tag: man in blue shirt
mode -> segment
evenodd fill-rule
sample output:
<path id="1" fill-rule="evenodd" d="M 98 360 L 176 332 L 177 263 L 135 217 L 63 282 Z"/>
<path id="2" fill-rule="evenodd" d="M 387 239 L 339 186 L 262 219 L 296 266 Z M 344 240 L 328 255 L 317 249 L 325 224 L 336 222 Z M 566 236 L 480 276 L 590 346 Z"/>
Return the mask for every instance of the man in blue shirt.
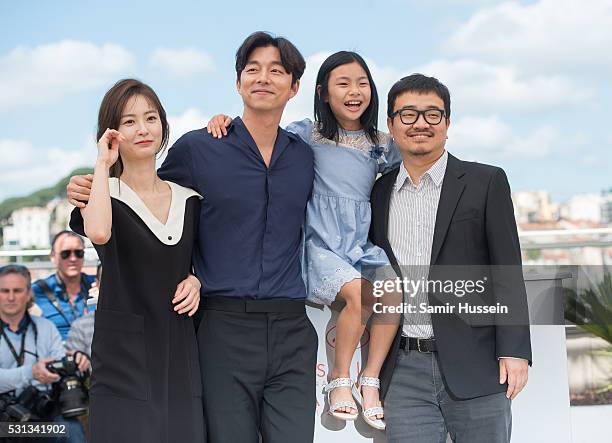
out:
<path id="1" fill-rule="evenodd" d="M 44 317 L 52 321 L 56 326 L 60 333 L 62 340 L 66 340 L 68 332 L 73 321 L 87 313 L 88 309 L 86 303 L 88 292 L 95 277 L 81 272 L 83 264 L 84 252 L 84 244 L 83 239 L 72 231 L 62 231 L 53 237 L 50 258 L 56 267 L 57 272 L 35 282 L 32 286 L 36 304 L 41 308 Z"/>
<path id="2" fill-rule="evenodd" d="M 313 442 L 314 429 L 317 335 L 305 312 L 306 293 L 301 274 L 300 256 L 303 224 L 314 177 L 313 152 L 299 137 L 280 128 L 279 124 L 286 104 L 297 93 L 305 65 L 303 57 L 290 41 L 257 31 L 245 40 L 236 53 L 237 90 L 244 102 L 243 116 L 235 118 L 226 138 L 216 139 L 204 129 L 187 133 L 175 143 L 158 173 L 160 177 L 193 189 L 202 195 L 198 242 L 194 260 L 196 274 L 202 283 L 201 322 L 198 331 L 203 403 L 209 443 L 258 442 L 260 435 L 264 442 Z M 77 200 L 88 200 L 90 179 L 73 177 L 67 189 L 71 204 L 82 206 Z"/>
<path id="3" fill-rule="evenodd" d="M 66 354 L 59 333 L 52 322 L 42 317 L 31 317 L 26 310 L 32 303 L 30 272 L 25 267 L 18 265 L 8 265 L 0 268 L 0 393 L 14 391 L 16 396 L 29 386 L 33 386 L 42 391 L 50 391 L 50 384 L 59 380 L 59 376 L 46 369 L 46 363 L 60 359 Z M 69 438 L 58 438 L 58 442 L 75 443 L 85 442 L 84 430 L 77 419 L 64 419 L 59 415 L 56 421 L 65 422 L 69 429 Z M 87 359 L 79 354 L 76 358 L 77 363 Z M 40 440 L 48 443 L 49 439 Z"/>
<path id="4" fill-rule="evenodd" d="M 301 274 L 300 258 L 302 226 L 314 176 L 312 150 L 297 136 L 278 127 L 285 105 L 297 92 L 305 63 L 300 53 L 289 41 L 260 32 L 248 37 L 236 53 L 237 89 L 244 102 L 243 116 L 235 119 L 225 138 L 216 140 L 204 129 L 190 132 L 176 142 L 159 172 L 161 177 L 194 189 L 204 196 L 199 227 L 199 253 L 195 258 L 195 270 L 202 283 L 202 321 L 198 333 L 203 384 L 203 400 L 210 442 L 257 442 L 259 432 L 265 442 L 313 442 L 317 337 L 305 313 L 304 301 L 306 294 Z"/>

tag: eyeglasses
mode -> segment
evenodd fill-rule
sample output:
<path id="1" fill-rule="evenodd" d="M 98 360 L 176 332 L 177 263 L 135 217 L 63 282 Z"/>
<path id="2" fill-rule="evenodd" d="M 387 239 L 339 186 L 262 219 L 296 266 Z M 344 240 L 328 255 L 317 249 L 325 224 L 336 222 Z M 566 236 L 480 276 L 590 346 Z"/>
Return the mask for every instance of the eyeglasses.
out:
<path id="1" fill-rule="evenodd" d="M 75 249 L 73 250 L 63 250 L 59 252 L 61 259 L 67 259 L 72 255 L 70 254 L 74 254 L 76 258 L 80 259 L 84 257 L 85 251 L 82 249 Z"/>
<path id="2" fill-rule="evenodd" d="M 446 111 L 435 108 L 429 109 L 422 111 L 410 108 L 403 108 L 396 111 L 391 114 L 391 118 L 393 118 L 399 114 L 401 122 L 406 125 L 411 125 L 415 123 L 418 119 L 421 114 L 427 123 L 431 125 L 436 125 L 440 123 Z"/>

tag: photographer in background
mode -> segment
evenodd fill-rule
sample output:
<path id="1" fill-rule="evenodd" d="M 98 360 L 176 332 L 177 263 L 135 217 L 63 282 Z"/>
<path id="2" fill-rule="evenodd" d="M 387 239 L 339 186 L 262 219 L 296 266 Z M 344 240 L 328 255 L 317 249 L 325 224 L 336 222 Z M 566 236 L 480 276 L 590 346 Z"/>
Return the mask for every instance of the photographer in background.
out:
<path id="1" fill-rule="evenodd" d="M 0 267 L 0 393 L 14 392 L 18 397 L 23 390 L 32 386 L 43 392 L 50 391 L 50 384 L 58 381 L 60 377 L 47 369 L 46 364 L 64 357 L 65 352 L 60 335 L 52 322 L 42 317 L 31 317 L 26 311 L 32 303 L 31 278 L 28 268 L 20 265 L 9 265 Z M 55 421 L 65 422 L 69 429 L 69 437 L 57 440 L 69 443 L 81 443 L 86 441 L 82 427 L 76 419 L 64 420 L 60 415 Z M 79 354 L 76 359 L 87 358 Z"/>
<path id="2" fill-rule="evenodd" d="M 88 292 L 95 277 L 81 272 L 84 260 L 84 242 L 82 237 L 71 231 L 61 231 L 52 239 L 50 258 L 56 268 L 56 272 L 43 279 L 36 281 L 32 286 L 36 304 L 41 308 L 44 317 L 52 321 L 60 333 L 62 340 L 66 340 L 68 332 L 73 322 L 93 309 L 87 307 L 86 301 L 88 297 Z"/>

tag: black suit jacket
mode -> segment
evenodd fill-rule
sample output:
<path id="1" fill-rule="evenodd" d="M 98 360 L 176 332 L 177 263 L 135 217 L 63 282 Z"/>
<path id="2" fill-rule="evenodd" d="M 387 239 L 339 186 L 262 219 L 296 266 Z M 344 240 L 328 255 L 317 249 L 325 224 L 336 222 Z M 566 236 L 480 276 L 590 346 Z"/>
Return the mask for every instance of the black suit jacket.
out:
<path id="1" fill-rule="evenodd" d="M 514 272 L 491 277 L 484 299 L 499 301 L 503 292 L 506 304 L 512 304 L 514 319 L 521 318 L 521 325 L 503 325 L 498 323 L 494 314 L 490 314 L 490 320 L 480 324 L 449 314 L 432 314 L 432 324 L 438 348 L 438 359 L 447 387 L 455 397 L 462 399 L 471 398 L 505 391 L 508 387 L 499 384 L 499 357 L 520 357 L 532 361 L 525 286 L 520 270 L 521 254 L 508 181 L 502 169 L 488 165 L 462 161 L 449 154 L 436 216 L 431 261 L 431 265 L 449 266 L 466 265 L 513 265 Z M 400 167 L 377 179 L 371 194 L 372 220 L 370 231 L 371 241 L 385 250 L 393 266 L 399 271 L 398 263 L 388 240 L 388 223 L 390 198 Z M 402 327 L 400 326 L 381 372 L 381 396 L 386 395 L 397 358 Z M 430 305 L 439 304 L 429 293 Z"/>

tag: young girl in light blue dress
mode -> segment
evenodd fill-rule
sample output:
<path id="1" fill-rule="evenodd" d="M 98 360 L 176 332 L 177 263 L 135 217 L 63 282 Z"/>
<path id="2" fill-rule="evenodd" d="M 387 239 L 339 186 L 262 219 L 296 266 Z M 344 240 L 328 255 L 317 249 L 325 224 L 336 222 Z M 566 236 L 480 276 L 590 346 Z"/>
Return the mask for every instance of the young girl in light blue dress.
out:
<path id="1" fill-rule="evenodd" d="M 376 299 L 372 295 L 372 287 L 366 276 L 367 270 L 390 266 L 385 252 L 368 240 L 371 216 L 370 196 L 377 174 L 386 172 L 399 164 L 400 157 L 388 134 L 377 131 L 378 105 L 377 91 L 369 70 L 363 58 L 354 52 L 340 51 L 327 58 L 318 72 L 315 95 L 315 123 L 308 119 L 290 124 L 286 129 L 297 134 L 313 148 L 315 163 L 315 176 L 312 195 L 307 207 L 305 230 L 305 278 L 309 298 L 318 303 L 329 305 L 337 299 L 345 302 L 336 322 L 335 360 L 330 372 L 331 380 L 325 389 L 329 396 L 330 414 L 342 420 L 354 420 L 359 414 L 354 398 L 362 405 L 362 417 L 372 427 L 384 429 L 383 411 L 379 398 L 379 373 L 398 327 L 399 316 L 394 317 L 394 321 L 372 321 L 368 361 L 359 378 L 359 389 L 354 386 L 350 377 L 350 364 Z M 219 114 L 209 121 L 208 130 L 220 137 L 232 119 Z"/>

